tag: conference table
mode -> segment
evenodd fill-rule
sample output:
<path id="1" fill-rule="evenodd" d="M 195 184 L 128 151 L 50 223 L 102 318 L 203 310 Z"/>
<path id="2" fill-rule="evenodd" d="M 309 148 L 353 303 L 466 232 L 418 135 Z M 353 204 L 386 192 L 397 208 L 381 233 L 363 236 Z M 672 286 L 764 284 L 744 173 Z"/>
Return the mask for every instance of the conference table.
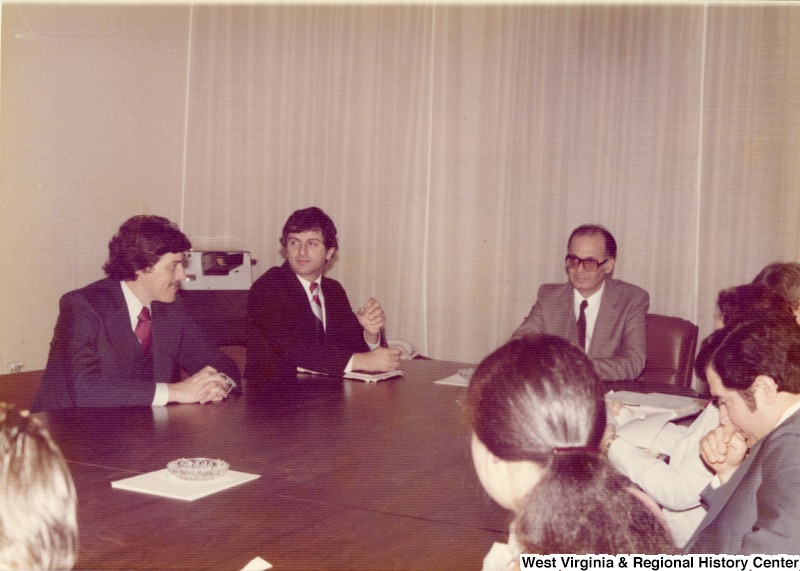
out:
<path id="1" fill-rule="evenodd" d="M 243 394 L 214 404 L 106 409 L 72 409 L 39 414 L 69 463 L 78 492 L 80 548 L 75 569 L 189 569 L 240 570 L 258 556 L 280 569 L 477 569 L 494 541 L 506 541 L 510 513 L 496 505 L 482 490 L 472 464 L 464 405 L 466 388 L 434 383 L 457 372 L 465 364 L 431 360 L 403 360 L 404 377 L 372 384 L 333 378 L 301 378 L 245 383 Z M 231 470 L 260 475 L 257 479 L 190 502 L 112 488 L 113 481 L 163 469 L 170 460 L 193 457 L 219 458 L 229 462 Z"/>

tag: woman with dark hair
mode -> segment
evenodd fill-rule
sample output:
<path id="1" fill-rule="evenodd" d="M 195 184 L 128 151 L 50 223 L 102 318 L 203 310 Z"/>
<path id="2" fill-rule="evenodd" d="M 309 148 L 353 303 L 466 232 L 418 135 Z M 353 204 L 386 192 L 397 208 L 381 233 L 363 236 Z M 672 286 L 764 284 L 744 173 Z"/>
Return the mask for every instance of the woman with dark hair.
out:
<path id="1" fill-rule="evenodd" d="M 725 289 L 719 292 L 717 302 L 717 318 L 716 329 L 744 322 L 761 318 L 766 315 L 793 315 L 793 308 L 781 290 L 763 283 L 755 283 L 742 285 Z"/>
<path id="2" fill-rule="evenodd" d="M 489 495 L 502 506 L 515 512 L 509 545 L 496 544 L 484 561 L 484 569 L 505 569 L 514 566 L 520 553 L 608 553 L 671 553 L 676 551 L 653 503 L 649 505 L 628 480 L 608 465 L 597 449 L 605 424 L 605 405 L 602 398 L 602 384 L 587 356 L 564 339 L 547 335 L 537 335 L 510 341 L 490 355 L 476 368 L 468 389 L 467 404 L 472 431 L 472 454 L 478 477 Z"/>
<path id="3" fill-rule="evenodd" d="M 753 280 L 752 284 L 762 284 L 770 287 L 781 293 L 790 306 L 792 313 L 800 325 L 800 263 L 794 262 L 775 262 L 765 266 Z"/>

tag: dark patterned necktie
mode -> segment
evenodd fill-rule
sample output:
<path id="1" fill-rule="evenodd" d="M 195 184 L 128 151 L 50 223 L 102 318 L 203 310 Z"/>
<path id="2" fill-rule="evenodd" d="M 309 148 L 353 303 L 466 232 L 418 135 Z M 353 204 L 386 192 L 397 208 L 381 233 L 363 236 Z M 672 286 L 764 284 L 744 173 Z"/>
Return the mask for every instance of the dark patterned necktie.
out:
<path id="1" fill-rule="evenodd" d="M 586 349 L 586 320 L 585 311 L 588 306 L 588 300 L 583 300 L 580 306 L 580 313 L 577 321 L 578 337 L 579 346 L 584 352 Z"/>

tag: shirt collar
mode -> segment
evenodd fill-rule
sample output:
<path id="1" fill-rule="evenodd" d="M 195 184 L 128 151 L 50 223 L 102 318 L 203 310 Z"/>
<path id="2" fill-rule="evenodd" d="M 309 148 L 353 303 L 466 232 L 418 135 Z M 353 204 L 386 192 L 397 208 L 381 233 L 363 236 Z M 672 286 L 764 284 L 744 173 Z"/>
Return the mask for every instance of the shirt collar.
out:
<path id="1" fill-rule="evenodd" d="M 138 317 L 142 309 L 145 305 L 141 302 L 131 290 L 125 281 L 121 281 L 120 283 L 131 321 L 132 326 L 134 329 L 138 323 Z M 148 310 L 152 310 L 149 306 Z"/>
<path id="2" fill-rule="evenodd" d="M 800 409 L 800 400 L 799 400 L 785 410 L 783 414 L 776 425 L 776 429 L 778 425 L 779 426 L 791 416 Z"/>
<path id="3" fill-rule="evenodd" d="M 579 290 L 573 288 L 573 304 L 577 312 L 580 306 L 584 299 L 588 300 L 589 307 L 593 307 L 598 305 L 604 291 L 606 281 L 604 280 L 601 285 L 600 289 L 593 294 L 588 297 L 589 298 L 585 298 L 577 291 Z"/>
<path id="4" fill-rule="evenodd" d="M 296 274 L 296 276 L 303 286 L 310 300 L 312 296 L 310 289 L 310 285 L 312 282 Z M 318 286 L 317 293 L 322 300 L 322 296 L 323 297 L 321 285 L 321 280 L 322 276 L 318 277 L 313 283 L 317 283 Z"/>

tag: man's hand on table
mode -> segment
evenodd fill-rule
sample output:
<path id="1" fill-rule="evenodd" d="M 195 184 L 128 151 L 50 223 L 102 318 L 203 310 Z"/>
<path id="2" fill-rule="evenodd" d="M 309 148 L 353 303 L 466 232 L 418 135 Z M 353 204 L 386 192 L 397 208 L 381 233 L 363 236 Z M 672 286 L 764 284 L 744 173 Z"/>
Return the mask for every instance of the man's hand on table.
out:
<path id="1" fill-rule="evenodd" d="M 398 348 L 377 348 L 371 351 L 362 353 L 354 353 L 352 365 L 353 370 L 359 370 L 371 372 L 386 372 L 394 370 L 399 367 L 401 350 Z"/>
<path id="2" fill-rule="evenodd" d="M 216 402 L 227 398 L 233 383 L 227 375 L 217 372 L 212 366 L 206 366 L 195 374 L 180 382 L 168 384 L 169 394 L 168 402 L 189 403 L 199 403 Z"/>

